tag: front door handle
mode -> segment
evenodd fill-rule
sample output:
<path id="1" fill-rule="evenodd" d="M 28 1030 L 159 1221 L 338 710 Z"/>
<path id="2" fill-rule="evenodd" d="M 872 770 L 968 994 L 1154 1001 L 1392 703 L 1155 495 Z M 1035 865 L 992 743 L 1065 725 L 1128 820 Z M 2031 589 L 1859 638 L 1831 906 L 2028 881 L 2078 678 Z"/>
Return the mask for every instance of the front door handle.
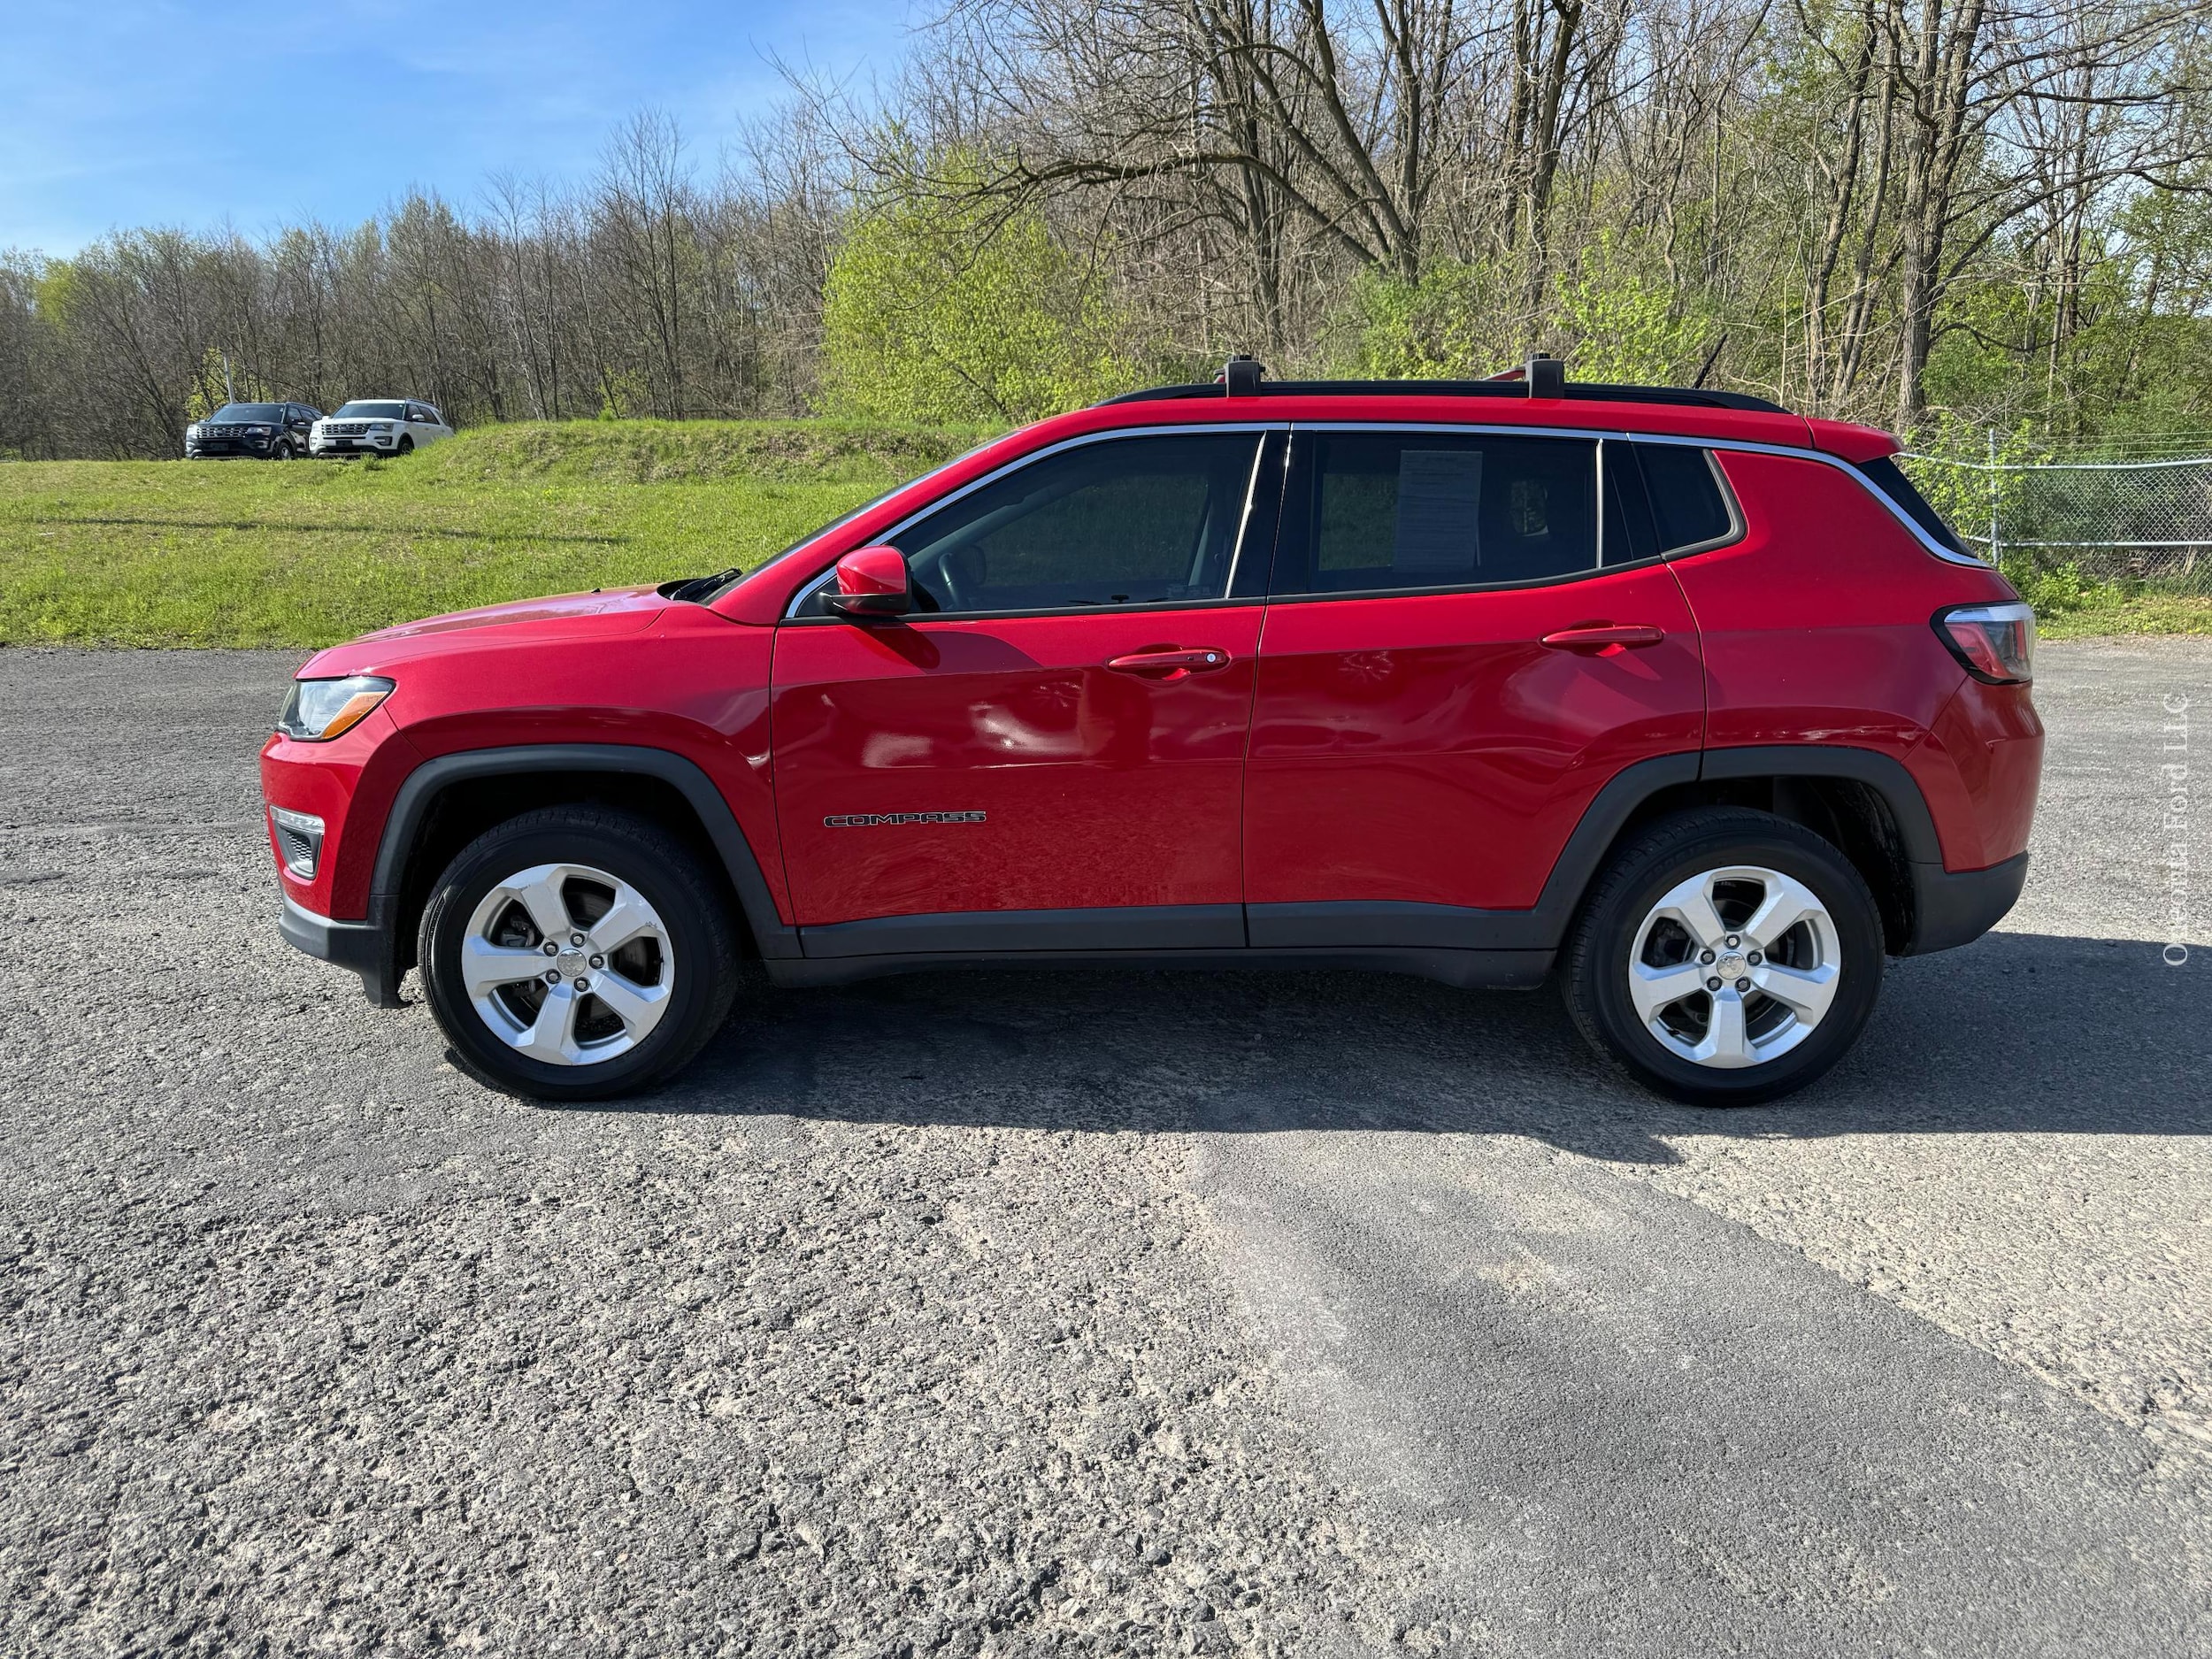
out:
<path id="1" fill-rule="evenodd" d="M 1623 648 L 1638 648 L 1659 644 L 1665 637 L 1663 628 L 1647 625 L 1589 625 L 1559 630 L 1541 637 L 1540 643 L 1549 649 L 1597 652 Z"/>
<path id="2" fill-rule="evenodd" d="M 1113 671 L 1126 673 L 1178 678 L 1189 673 L 1217 672 L 1228 666 L 1233 659 L 1228 652 L 1216 648 L 1151 649 L 1122 656 L 1109 660 L 1105 666 Z"/>

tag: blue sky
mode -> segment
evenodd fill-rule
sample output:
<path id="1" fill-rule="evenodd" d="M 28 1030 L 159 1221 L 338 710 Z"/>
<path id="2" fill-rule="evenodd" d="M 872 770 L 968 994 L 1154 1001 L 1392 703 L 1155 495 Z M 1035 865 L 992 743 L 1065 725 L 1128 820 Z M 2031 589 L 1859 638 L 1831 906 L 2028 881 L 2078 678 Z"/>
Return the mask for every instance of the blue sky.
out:
<path id="1" fill-rule="evenodd" d="M 208 230 L 227 223 L 253 236 L 302 216 L 356 223 L 415 183 L 472 200 L 492 173 L 574 179 L 592 170 L 614 126 L 639 107 L 657 106 L 677 119 L 702 168 L 711 173 L 742 116 L 779 96 L 771 55 L 837 74 L 890 71 L 906 38 L 908 0 L 547 0 L 472 4 L 466 0 L 0 0 L 0 246 L 65 255 L 110 228 L 159 224 Z"/>

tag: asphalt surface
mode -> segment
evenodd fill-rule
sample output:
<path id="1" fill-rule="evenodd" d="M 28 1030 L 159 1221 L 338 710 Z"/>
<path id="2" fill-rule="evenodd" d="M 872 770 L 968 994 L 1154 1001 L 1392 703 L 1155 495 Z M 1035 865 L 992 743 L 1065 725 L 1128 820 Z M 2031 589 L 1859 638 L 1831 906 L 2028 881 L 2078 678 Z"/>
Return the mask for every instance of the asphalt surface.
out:
<path id="1" fill-rule="evenodd" d="M 452 1071 L 420 1007 L 386 1013 L 278 941 L 251 760 L 294 659 L 276 655 L 0 652 L 0 998 L 12 1016 L 0 1093 L 0 1648 L 11 1653 L 815 1653 L 2181 1654 L 2212 1651 L 2211 901 L 2195 896 L 2186 965 L 2162 965 L 2166 696 L 2193 697 L 2198 749 L 2212 743 L 2212 645 L 2045 645 L 2038 694 L 2054 737 L 2030 891 L 2002 932 L 1960 953 L 1895 965 L 1866 1042 L 1827 1082 L 1781 1106 L 1716 1116 L 1663 1104 L 1618 1082 L 1584 1052 L 1550 996 L 1470 997 L 1415 981 L 1332 976 L 943 975 L 803 995 L 755 986 L 693 1073 L 629 1106 L 553 1110 L 491 1095 Z"/>

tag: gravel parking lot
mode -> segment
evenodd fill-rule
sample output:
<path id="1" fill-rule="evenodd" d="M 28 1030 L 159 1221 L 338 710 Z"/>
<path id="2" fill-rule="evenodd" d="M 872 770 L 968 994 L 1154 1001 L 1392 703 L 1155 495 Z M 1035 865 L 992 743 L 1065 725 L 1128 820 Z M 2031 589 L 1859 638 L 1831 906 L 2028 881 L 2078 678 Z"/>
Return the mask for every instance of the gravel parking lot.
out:
<path id="1" fill-rule="evenodd" d="M 803 995 L 757 987 L 702 1064 L 666 1094 L 618 1107 L 550 1110 L 487 1094 L 448 1067 L 425 1010 L 372 1011 L 350 980 L 279 942 L 252 758 L 296 659 L 284 654 L 0 652 L 0 998 L 12 1016 L 0 1123 L 0 1645 L 7 1653 L 1706 1653 L 2180 1654 L 2212 1648 L 2212 894 L 2199 877 L 2185 965 L 2164 966 L 2166 697 L 2190 697 L 2198 761 L 2212 752 L 2212 641 L 2045 644 L 2038 695 L 2054 736 L 2029 895 L 2001 933 L 1962 952 L 1896 965 L 1866 1042 L 1826 1083 L 1775 1109 L 1702 1115 L 1633 1092 L 1588 1058 L 1550 996 L 1471 998 L 1417 981 L 1331 976 L 938 975 Z"/>

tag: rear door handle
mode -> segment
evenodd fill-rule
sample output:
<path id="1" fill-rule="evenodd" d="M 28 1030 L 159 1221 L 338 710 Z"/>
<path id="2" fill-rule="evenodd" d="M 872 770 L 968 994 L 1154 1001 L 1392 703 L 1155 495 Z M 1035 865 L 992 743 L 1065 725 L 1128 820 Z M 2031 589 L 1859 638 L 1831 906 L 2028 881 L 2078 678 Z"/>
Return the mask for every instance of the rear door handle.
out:
<path id="1" fill-rule="evenodd" d="M 1145 650 L 1110 659 L 1105 665 L 1111 671 L 1136 674 L 1176 675 L 1218 671 L 1228 666 L 1232 659 L 1229 653 L 1217 648 Z"/>
<path id="2" fill-rule="evenodd" d="M 1650 625 L 1594 625 L 1568 628 L 1543 635 L 1540 642 L 1547 648 L 1571 650 L 1598 651 L 1614 648 L 1640 648 L 1661 643 L 1665 636 L 1663 629 Z"/>

